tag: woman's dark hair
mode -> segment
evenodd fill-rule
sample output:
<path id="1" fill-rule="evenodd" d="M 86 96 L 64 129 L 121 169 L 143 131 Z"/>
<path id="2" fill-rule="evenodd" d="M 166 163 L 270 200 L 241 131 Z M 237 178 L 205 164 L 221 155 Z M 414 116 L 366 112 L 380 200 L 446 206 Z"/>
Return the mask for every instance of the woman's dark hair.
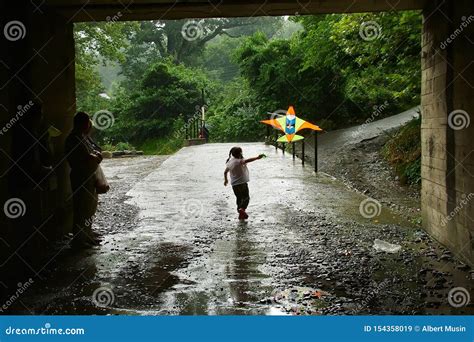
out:
<path id="1" fill-rule="evenodd" d="M 85 124 L 89 122 L 90 120 L 90 118 L 88 114 L 84 112 L 79 112 L 74 116 L 74 120 L 73 122 L 74 128 L 81 128 L 85 126 Z"/>
<path id="2" fill-rule="evenodd" d="M 243 158 L 242 153 L 242 148 L 238 147 L 234 147 L 230 150 L 229 154 L 229 158 L 227 159 L 226 163 L 230 160 L 231 156 L 232 156 L 238 159 L 242 159 Z"/>

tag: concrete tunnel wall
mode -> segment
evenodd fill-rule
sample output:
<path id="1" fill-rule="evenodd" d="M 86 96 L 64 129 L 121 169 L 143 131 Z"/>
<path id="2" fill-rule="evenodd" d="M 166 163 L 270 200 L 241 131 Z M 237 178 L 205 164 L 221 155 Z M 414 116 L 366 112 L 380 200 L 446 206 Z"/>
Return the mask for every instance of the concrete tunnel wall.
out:
<path id="1" fill-rule="evenodd" d="M 22 196 L 26 204 L 26 213 L 23 218 L 14 220 L 6 217 L 3 212 L 0 218 L 0 262 L 1 272 L 0 295 L 7 284 L 27 279 L 27 275 L 37 273 L 45 267 L 49 261 L 44 257 L 52 243 L 71 231 L 72 215 L 68 169 L 63 153 L 63 142 L 70 128 L 75 110 L 75 87 L 73 23 L 50 8 L 35 9 L 29 1 L 17 1 L 14 6 L 3 4 L 1 22 L 3 28 L 10 20 L 21 20 L 26 30 L 25 38 L 14 41 L 7 40 L 3 34 L 0 38 L 0 126 L 5 127 L 16 114 L 19 106 L 23 106 L 31 100 L 39 99 L 43 104 L 43 110 L 47 119 L 64 133 L 53 141 L 54 163 L 57 185 L 43 191 L 24 191 Z M 474 199 L 467 202 L 445 225 L 443 219 L 461 205 L 464 196 L 474 193 L 473 140 L 474 123 L 465 129 L 454 131 L 447 124 L 448 113 L 460 108 L 470 114 L 474 113 L 474 95 L 472 91 L 474 51 L 472 44 L 473 23 L 444 50 L 439 47 L 460 24 L 463 16 L 469 17 L 474 11 L 474 3 L 467 1 L 432 1 L 424 11 L 422 67 L 422 211 L 424 228 L 433 236 L 448 247 L 462 260 L 473 266 L 473 217 Z M 17 127 L 13 127 L 0 135 L 0 151 L 2 155 L 0 167 L 0 202 L 1 206 L 16 193 L 9 186 L 8 170 L 12 167 L 12 137 Z"/>
<path id="2" fill-rule="evenodd" d="M 72 230 L 72 203 L 69 199 L 70 195 L 69 171 L 63 155 L 63 144 L 67 134 L 70 130 L 75 110 L 75 55 L 73 35 L 73 24 L 53 12 L 40 12 L 28 3 L 17 1 L 15 5 L 9 4 L 0 9 L 2 33 L 0 44 L 0 111 L 0 128 L 9 128 L 0 132 L 0 144 L 1 161 L 0 168 L 0 203 L 3 211 L 0 217 L 0 296 L 9 284 L 19 281 L 24 282 L 44 268 L 49 261 L 44 259 L 50 250 L 53 243 Z M 49 122 L 64 133 L 52 141 L 53 164 L 56 175 L 39 190 L 12 188 L 11 176 L 15 151 L 12 145 L 15 134 L 27 134 L 20 126 L 18 122 L 11 124 L 29 105 L 31 100 L 42 103 L 44 115 Z M 20 198 L 25 204 L 25 215 L 17 219 L 7 218 L 3 209 L 4 203 L 12 197 Z M 2 30 L 10 20 L 19 20 L 24 24 L 25 34 L 23 39 L 7 39 Z"/>
<path id="3" fill-rule="evenodd" d="M 424 229 L 451 250 L 459 258 L 472 266 L 474 262 L 474 141 L 474 124 L 467 125 L 474 111 L 474 3 L 469 1 L 433 1 L 424 12 L 422 47 L 422 201 L 422 216 Z M 453 35 L 454 39 L 448 38 Z"/>

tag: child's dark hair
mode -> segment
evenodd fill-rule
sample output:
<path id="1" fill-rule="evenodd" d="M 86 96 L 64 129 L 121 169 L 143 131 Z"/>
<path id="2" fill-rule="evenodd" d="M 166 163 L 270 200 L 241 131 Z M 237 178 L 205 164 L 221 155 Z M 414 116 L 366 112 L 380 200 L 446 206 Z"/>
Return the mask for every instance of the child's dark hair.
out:
<path id="1" fill-rule="evenodd" d="M 230 150 L 229 154 L 229 158 L 227 159 L 226 163 L 230 160 L 231 156 L 232 156 L 238 159 L 242 159 L 243 158 L 242 153 L 242 148 L 238 147 L 234 147 Z"/>

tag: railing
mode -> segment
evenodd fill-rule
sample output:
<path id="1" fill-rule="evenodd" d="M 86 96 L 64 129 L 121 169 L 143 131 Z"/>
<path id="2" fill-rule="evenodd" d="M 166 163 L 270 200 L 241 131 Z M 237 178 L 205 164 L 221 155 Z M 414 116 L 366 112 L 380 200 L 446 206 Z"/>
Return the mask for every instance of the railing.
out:
<path id="1" fill-rule="evenodd" d="M 198 143 L 203 143 L 199 140 L 203 140 L 207 143 L 209 139 L 209 132 L 205 122 L 205 117 L 207 106 L 203 105 L 201 106 L 196 106 L 196 111 L 192 117 L 188 119 L 185 125 L 185 140 L 188 142 L 192 141 Z"/>
<path id="2" fill-rule="evenodd" d="M 203 132 L 205 125 L 205 121 L 198 117 L 199 118 L 191 118 L 186 126 L 185 135 L 186 140 L 193 139 L 203 138 L 201 136 Z"/>
<path id="3" fill-rule="evenodd" d="M 280 135 L 282 134 L 278 131 L 274 129 L 272 134 L 270 126 L 266 126 L 266 131 L 265 142 L 271 145 L 274 145 L 276 150 L 281 149 L 284 155 L 289 144 L 291 147 L 291 152 L 294 161 L 297 155 L 297 144 L 301 146 L 301 153 L 300 158 L 302 162 L 302 165 L 305 165 L 305 156 L 306 158 L 305 150 L 305 146 L 306 138 L 297 142 L 285 143 L 279 143 L 277 140 Z M 317 131 L 313 131 L 312 134 L 314 137 L 314 171 L 318 173 L 318 135 Z"/>

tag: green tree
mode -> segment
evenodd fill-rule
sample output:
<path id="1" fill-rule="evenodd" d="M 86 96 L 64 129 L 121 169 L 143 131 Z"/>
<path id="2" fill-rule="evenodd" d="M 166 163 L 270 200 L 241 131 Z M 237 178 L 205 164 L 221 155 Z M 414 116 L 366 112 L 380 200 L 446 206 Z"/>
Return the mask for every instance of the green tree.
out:
<path id="1" fill-rule="evenodd" d="M 295 40 L 268 40 L 264 35 L 257 33 L 244 42 L 236 54 L 242 75 L 248 82 L 254 91 L 259 102 L 266 111 L 273 111 L 286 108 L 290 105 L 294 105 L 299 115 L 310 120 L 321 120 L 331 116 L 335 108 L 334 104 L 342 102 L 343 98 L 342 89 L 343 84 L 339 82 L 340 76 L 330 68 L 323 65 L 304 66 L 304 55 Z M 338 109 L 342 111 L 343 107 Z"/>
<path id="2" fill-rule="evenodd" d="M 221 142 L 258 141 L 262 140 L 264 136 L 265 128 L 259 121 L 266 118 L 265 112 L 245 79 L 238 78 L 226 86 L 217 96 L 214 102 L 215 104 L 210 107 L 209 113 L 208 124 L 210 129 L 212 141 Z"/>
<path id="3" fill-rule="evenodd" d="M 100 77 L 97 66 L 106 61 L 122 61 L 124 58 L 123 50 L 127 45 L 127 34 L 132 29 L 135 24 L 131 23 L 120 23 L 102 22 L 100 23 L 79 23 L 74 25 L 74 33 L 76 52 L 76 86 L 77 108 L 79 110 L 93 112 L 108 106 L 108 102 L 99 96 L 105 90 Z"/>
<path id="4" fill-rule="evenodd" d="M 374 106 L 383 104 L 387 101 L 389 108 L 388 114 L 419 104 L 420 84 L 420 61 L 421 17 L 419 12 L 410 11 L 391 13 L 370 13 L 343 15 L 311 16 L 294 19 L 301 23 L 305 30 L 299 37 L 298 42 L 300 50 L 304 52 L 304 67 L 313 67 L 323 65 L 339 73 L 344 80 L 345 101 L 349 101 L 357 107 L 356 111 L 362 113 L 370 115 Z"/>
<path id="5" fill-rule="evenodd" d="M 188 68 L 181 64 L 176 64 L 170 59 L 162 59 L 149 67 L 136 90 L 130 93 L 124 88 L 120 89 L 114 98 L 114 113 L 116 117 L 115 124 L 107 133 L 109 137 L 116 141 L 127 141 L 138 144 L 148 139 L 168 136 L 172 134 L 174 121 L 182 115 L 186 121 L 196 113 L 196 106 L 202 105 L 201 89 L 212 89 L 212 84 L 202 72 L 196 69 Z"/>

